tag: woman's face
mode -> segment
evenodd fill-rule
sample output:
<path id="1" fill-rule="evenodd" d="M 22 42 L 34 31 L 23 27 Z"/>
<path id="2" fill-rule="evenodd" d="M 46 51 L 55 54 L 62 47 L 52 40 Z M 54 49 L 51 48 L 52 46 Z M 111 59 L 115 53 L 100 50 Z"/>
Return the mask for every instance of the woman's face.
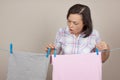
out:
<path id="1" fill-rule="evenodd" d="M 70 33 L 75 35 L 78 36 L 82 31 L 84 25 L 83 24 L 82 15 L 76 14 L 70 14 L 67 20 L 67 22 L 69 29 Z"/>

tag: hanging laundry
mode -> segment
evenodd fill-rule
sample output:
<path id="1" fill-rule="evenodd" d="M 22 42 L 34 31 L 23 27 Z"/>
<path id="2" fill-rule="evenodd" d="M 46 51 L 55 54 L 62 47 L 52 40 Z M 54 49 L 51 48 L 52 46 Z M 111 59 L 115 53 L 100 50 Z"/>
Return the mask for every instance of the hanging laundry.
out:
<path id="1" fill-rule="evenodd" d="M 47 58 L 46 59 L 45 54 L 30 53 L 26 52 L 28 53 L 24 52 L 18 52 L 20 53 L 16 52 L 12 53 L 14 54 L 10 54 L 9 61 L 8 69 L 7 80 L 46 80 L 48 67 L 49 62 L 49 58 Z"/>
<path id="2" fill-rule="evenodd" d="M 54 59 L 54 56 L 52 56 L 53 72 L 53 80 L 102 80 L 102 66 L 101 57 L 100 53 L 101 54 L 100 52 L 99 55 L 96 55 L 96 53 L 89 53 L 87 54 L 82 54 L 66 55 L 57 55 Z"/>

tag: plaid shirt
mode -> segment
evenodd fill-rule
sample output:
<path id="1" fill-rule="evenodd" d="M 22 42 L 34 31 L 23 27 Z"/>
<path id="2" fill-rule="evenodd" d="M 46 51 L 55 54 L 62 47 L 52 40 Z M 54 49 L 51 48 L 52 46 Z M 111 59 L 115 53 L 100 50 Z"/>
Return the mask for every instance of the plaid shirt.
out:
<path id="1" fill-rule="evenodd" d="M 93 31 L 90 36 L 89 36 L 85 38 L 82 37 L 84 36 L 80 34 L 77 38 L 75 35 L 74 35 L 70 33 L 68 28 L 60 28 L 56 35 L 55 45 L 57 52 L 57 54 L 61 54 L 59 53 L 64 54 L 81 54 L 85 53 L 83 54 L 89 53 L 95 48 L 96 42 L 97 44 L 100 40 L 99 33 L 95 30 L 93 30 Z"/>

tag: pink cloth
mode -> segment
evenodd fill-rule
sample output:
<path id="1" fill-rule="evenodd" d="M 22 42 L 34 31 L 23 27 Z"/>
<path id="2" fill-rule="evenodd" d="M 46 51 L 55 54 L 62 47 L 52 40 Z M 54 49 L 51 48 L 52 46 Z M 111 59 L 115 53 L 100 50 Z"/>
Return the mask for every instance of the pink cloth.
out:
<path id="1" fill-rule="evenodd" d="M 102 70 L 101 55 L 99 54 L 100 55 L 96 55 L 96 53 L 92 53 L 88 54 L 83 54 L 67 55 L 57 55 L 54 59 L 54 55 L 52 58 L 53 70 L 53 80 L 102 80 Z"/>

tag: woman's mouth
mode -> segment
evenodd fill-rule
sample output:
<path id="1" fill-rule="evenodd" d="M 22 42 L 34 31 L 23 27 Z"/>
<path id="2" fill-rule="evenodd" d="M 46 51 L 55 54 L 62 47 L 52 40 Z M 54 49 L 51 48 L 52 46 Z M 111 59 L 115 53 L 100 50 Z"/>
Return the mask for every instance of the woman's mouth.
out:
<path id="1" fill-rule="evenodd" d="M 73 33 L 73 29 L 69 29 L 70 33 Z"/>
<path id="2" fill-rule="evenodd" d="M 72 31 L 74 30 L 70 29 L 68 30 Z"/>

